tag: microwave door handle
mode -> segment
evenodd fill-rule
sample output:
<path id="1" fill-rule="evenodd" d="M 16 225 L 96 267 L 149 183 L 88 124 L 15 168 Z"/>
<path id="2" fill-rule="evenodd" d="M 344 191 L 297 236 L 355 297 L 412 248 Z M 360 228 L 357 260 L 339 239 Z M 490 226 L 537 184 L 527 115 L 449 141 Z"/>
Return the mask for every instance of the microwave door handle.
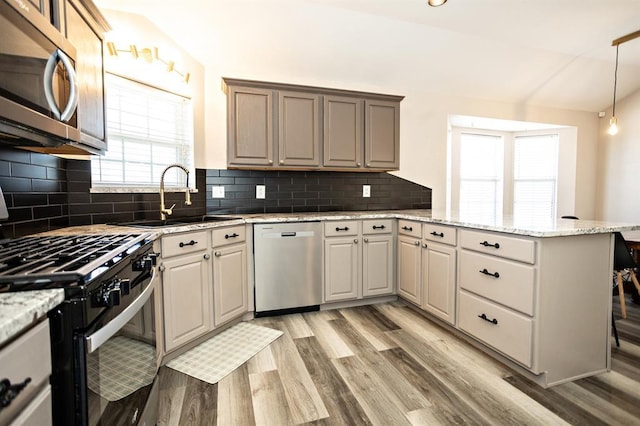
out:
<path id="1" fill-rule="evenodd" d="M 58 57 L 66 70 L 69 78 L 70 90 L 68 102 L 59 119 L 63 122 L 67 122 L 73 115 L 76 109 L 78 102 L 78 92 L 76 74 L 72 63 L 69 57 L 65 53 L 58 49 Z"/>
<path id="2" fill-rule="evenodd" d="M 45 67 L 44 74 L 44 89 L 45 97 L 51 111 L 56 119 L 59 120 L 61 119 L 61 114 L 56 102 L 55 98 L 53 94 L 53 76 L 58 60 L 58 54 L 59 50 L 57 50 L 52 53 L 47 62 Z"/>

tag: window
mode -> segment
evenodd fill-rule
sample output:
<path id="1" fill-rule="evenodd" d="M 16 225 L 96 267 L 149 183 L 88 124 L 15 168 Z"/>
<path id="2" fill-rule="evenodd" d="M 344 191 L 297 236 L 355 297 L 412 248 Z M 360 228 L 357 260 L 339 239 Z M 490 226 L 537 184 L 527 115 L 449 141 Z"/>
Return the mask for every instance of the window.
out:
<path id="1" fill-rule="evenodd" d="M 503 164 L 504 149 L 503 138 L 499 136 L 467 133 L 460 133 L 460 148 L 459 209 L 463 220 L 472 218 L 485 220 L 494 218 L 502 214 Z"/>
<path id="2" fill-rule="evenodd" d="M 556 199 L 558 156 L 558 134 L 550 135 L 518 136 L 514 137 L 514 166 L 513 189 L 513 210 L 514 220 L 519 224 L 548 222 L 553 220 L 556 216 Z"/>
<path id="3" fill-rule="evenodd" d="M 92 158 L 92 186 L 97 187 L 159 187 L 161 175 L 167 165 L 178 163 L 193 171 L 193 116 L 192 103 L 190 99 L 108 73 L 105 80 L 107 116 L 108 150 L 104 156 Z M 165 185 L 186 187 L 186 175 L 172 168 L 165 176 Z M 192 178 L 191 187 L 195 184 Z"/>

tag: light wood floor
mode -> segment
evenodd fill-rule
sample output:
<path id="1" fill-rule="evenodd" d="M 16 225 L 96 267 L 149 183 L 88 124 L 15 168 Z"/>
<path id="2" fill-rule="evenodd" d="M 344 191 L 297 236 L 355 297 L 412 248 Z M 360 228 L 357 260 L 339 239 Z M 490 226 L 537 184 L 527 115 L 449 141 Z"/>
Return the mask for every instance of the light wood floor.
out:
<path id="1" fill-rule="evenodd" d="M 160 425 L 295 425 L 299 424 L 330 425 L 432 425 L 447 424 L 510 425 L 619 425 L 640 424 L 640 306 L 632 304 L 629 297 L 627 304 L 628 319 L 616 321 L 621 340 L 620 348 L 613 347 L 612 372 L 543 390 L 399 302 L 356 308 L 256 319 L 254 323 L 284 331 L 284 335 L 216 385 L 211 385 L 165 367 L 160 369 Z M 614 312 L 619 313 L 619 308 L 614 304 Z"/>

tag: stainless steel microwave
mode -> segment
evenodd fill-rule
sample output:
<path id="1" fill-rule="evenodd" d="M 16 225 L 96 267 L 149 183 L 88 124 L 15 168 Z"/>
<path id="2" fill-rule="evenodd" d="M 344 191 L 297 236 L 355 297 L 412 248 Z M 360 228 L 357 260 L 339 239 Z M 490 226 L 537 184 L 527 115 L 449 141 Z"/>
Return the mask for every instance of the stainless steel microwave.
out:
<path id="1" fill-rule="evenodd" d="M 53 147 L 80 140 L 77 115 L 78 89 L 75 70 L 76 50 L 49 21 L 27 0 L 0 0 L 0 138 L 3 142 L 18 145 L 29 145 Z"/>

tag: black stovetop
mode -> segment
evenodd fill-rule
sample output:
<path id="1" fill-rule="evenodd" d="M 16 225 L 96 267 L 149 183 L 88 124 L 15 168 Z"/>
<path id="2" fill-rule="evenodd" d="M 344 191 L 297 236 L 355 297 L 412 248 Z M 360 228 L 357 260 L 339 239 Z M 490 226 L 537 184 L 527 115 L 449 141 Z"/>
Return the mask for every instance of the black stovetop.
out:
<path id="1" fill-rule="evenodd" d="M 141 242 L 149 239 L 150 234 L 96 234 L 90 235 L 43 236 L 20 238 L 0 241 L 0 292 L 21 290 L 21 286 L 29 287 L 29 289 L 44 288 L 55 286 L 64 286 L 64 282 L 87 280 L 109 268 L 139 248 Z"/>

